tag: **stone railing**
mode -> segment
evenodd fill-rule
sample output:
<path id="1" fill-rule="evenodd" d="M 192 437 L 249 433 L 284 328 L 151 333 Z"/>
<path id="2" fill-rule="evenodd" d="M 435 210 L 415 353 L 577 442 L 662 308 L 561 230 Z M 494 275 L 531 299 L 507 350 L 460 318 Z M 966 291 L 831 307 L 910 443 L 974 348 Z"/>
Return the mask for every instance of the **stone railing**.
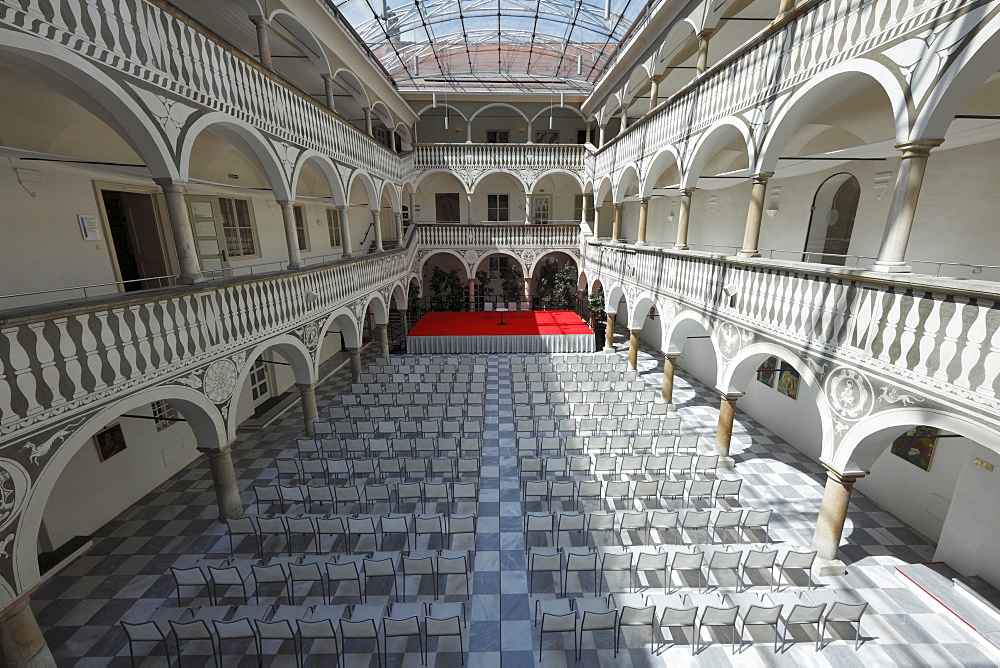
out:
<path id="1" fill-rule="evenodd" d="M 415 146 L 413 156 L 414 179 L 418 178 L 423 173 L 440 170 L 450 171 L 471 187 L 481 176 L 494 171 L 504 171 L 516 174 L 529 186 L 546 173 L 554 171 L 570 172 L 581 178 L 585 176 L 585 162 L 591 152 L 583 145 L 515 144 L 465 144 L 423 144 Z"/>
<path id="2" fill-rule="evenodd" d="M 487 224 L 480 225 L 418 224 L 417 228 L 418 232 L 418 244 L 421 249 L 442 248 L 458 249 L 465 248 L 528 248 L 562 250 L 568 248 L 579 249 L 580 225 L 521 225 Z"/>
<path id="3" fill-rule="evenodd" d="M 162 0 L 29 0 L 0 0 L 0 26 L 40 37 L 69 50 L 103 68 L 114 70 L 118 79 L 132 82 L 160 97 L 160 102 L 148 101 L 150 118 L 162 126 L 168 136 L 177 134 L 186 107 L 219 112 L 249 122 L 259 130 L 291 144 L 323 153 L 350 166 L 364 169 L 377 178 L 401 182 L 409 176 L 410 166 L 401 158 L 242 53 Z M 184 105 L 172 104 L 180 97 Z"/>
<path id="4" fill-rule="evenodd" d="M 813 0 L 792 10 L 790 15 L 709 70 L 622 134 L 610 141 L 597 154 L 594 166 L 595 174 L 610 174 L 671 144 L 677 145 L 723 118 L 760 106 L 849 57 L 856 57 L 883 51 L 909 34 L 916 36 L 947 24 L 964 3 L 956 0 L 900 0 L 892 2 L 873 2 L 862 0 Z"/>
<path id="5" fill-rule="evenodd" d="M 838 439 L 860 420 L 879 411 L 919 404 L 921 408 L 957 411 L 980 424 L 1000 425 L 1000 291 L 994 284 L 833 268 L 804 264 L 657 249 L 592 240 L 585 243 L 583 267 L 589 281 L 600 280 L 606 292 L 619 285 L 631 309 L 644 296 L 655 302 L 666 326 L 685 311 L 697 313 L 708 324 L 718 347 L 720 384 L 725 385 L 726 365 L 752 342 L 771 341 L 799 354 L 823 383 Z M 850 378 L 853 395 L 836 381 Z"/>

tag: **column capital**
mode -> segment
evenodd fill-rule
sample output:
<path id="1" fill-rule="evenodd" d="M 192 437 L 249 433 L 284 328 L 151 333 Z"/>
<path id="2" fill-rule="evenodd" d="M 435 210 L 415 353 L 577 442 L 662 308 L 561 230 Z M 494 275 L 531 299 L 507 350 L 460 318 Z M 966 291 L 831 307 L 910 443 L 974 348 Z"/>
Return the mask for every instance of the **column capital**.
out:
<path id="1" fill-rule="evenodd" d="M 236 440 L 234 440 L 219 448 L 201 447 L 197 447 L 198 451 L 212 458 L 230 455 L 232 447 Z"/>
<path id="2" fill-rule="evenodd" d="M 648 205 L 649 202 L 651 198 L 651 197 L 646 196 L 648 197 L 641 197 L 640 196 L 639 201 L 641 205 Z"/>
<path id="3" fill-rule="evenodd" d="M 373 218 L 380 219 L 380 210 L 378 209 L 371 209 L 371 214 Z"/>
<path id="4" fill-rule="evenodd" d="M 331 73 L 322 73 L 321 76 L 324 81 L 333 81 L 335 80 L 335 76 Z"/>
<path id="5" fill-rule="evenodd" d="M 153 181 L 160 187 L 163 192 L 179 192 L 183 194 L 188 182 L 170 177 L 153 178 Z"/>
<path id="6" fill-rule="evenodd" d="M 740 398 L 744 396 L 744 392 L 725 392 L 719 391 L 720 396 L 722 400 L 731 403 L 735 403 Z"/>
<path id="7" fill-rule="evenodd" d="M 316 385 L 316 381 L 311 383 L 295 383 L 296 388 L 302 391 L 308 391 L 313 390 L 314 392 Z"/>
<path id="8" fill-rule="evenodd" d="M 629 332 L 634 335 L 637 336 L 641 335 L 641 334 L 643 330 L 642 328 L 631 328 L 630 327 Z"/>
<path id="9" fill-rule="evenodd" d="M 664 352 L 664 358 L 673 361 L 679 358 L 683 354 L 678 352 Z"/>
<path id="10" fill-rule="evenodd" d="M 269 25 L 269 21 L 263 16 L 259 15 L 249 17 L 253 24 L 259 27 L 266 27 Z"/>
<path id="11" fill-rule="evenodd" d="M 348 211 L 349 207 L 348 205 L 337 205 L 336 207 L 341 213 L 345 213 Z"/>
<path id="12" fill-rule="evenodd" d="M 774 175 L 774 172 L 759 172 L 750 176 L 751 179 L 754 184 L 766 184 L 770 178 Z"/>
<path id="13" fill-rule="evenodd" d="M 709 40 L 716 30 L 711 28 L 707 28 L 698 32 L 696 36 L 700 39 Z"/>
<path id="14" fill-rule="evenodd" d="M 843 467 L 844 471 L 839 469 L 827 461 L 821 458 L 820 462 L 826 470 L 829 478 L 839 483 L 847 485 L 852 485 L 859 479 L 867 476 L 871 472 L 863 470 L 853 462 L 849 462 Z"/>
<path id="15" fill-rule="evenodd" d="M 678 191 L 681 196 L 686 196 L 690 197 L 699 189 L 695 187 L 689 187 L 687 188 L 683 188 Z"/>
<path id="16" fill-rule="evenodd" d="M 279 206 L 283 208 L 289 208 L 295 205 L 295 201 L 293 200 L 283 199 L 275 200 Z"/>
<path id="17" fill-rule="evenodd" d="M 900 143 L 893 146 L 903 153 L 903 158 L 918 157 L 925 157 L 929 154 L 931 150 L 939 146 L 943 143 L 944 139 L 918 139 Z"/>

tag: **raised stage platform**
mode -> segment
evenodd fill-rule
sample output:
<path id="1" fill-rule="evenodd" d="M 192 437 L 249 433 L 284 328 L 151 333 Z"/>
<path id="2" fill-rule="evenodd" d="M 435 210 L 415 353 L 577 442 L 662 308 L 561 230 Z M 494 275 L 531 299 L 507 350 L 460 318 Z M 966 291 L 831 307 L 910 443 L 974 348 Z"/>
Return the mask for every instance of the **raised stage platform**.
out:
<path id="1" fill-rule="evenodd" d="M 528 311 L 524 312 L 429 312 L 420 319 L 407 336 L 407 352 L 411 354 L 446 353 L 571 353 L 595 351 L 595 334 L 576 313 L 569 311 Z"/>

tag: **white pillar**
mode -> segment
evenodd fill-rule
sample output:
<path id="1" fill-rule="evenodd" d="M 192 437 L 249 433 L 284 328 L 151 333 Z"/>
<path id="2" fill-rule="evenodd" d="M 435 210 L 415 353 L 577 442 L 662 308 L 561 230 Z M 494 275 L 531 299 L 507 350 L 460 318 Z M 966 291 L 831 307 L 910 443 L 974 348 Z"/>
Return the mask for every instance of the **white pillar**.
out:
<path id="1" fill-rule="evenodd" d="M 525 195 L 525 221 L 526 225 L 532 224 L 532 198 L 530 193 Z"/>
<path id="2" fill-rule="evenodd" d="M 586 120 L 585 139 L 585 144 L 592 144 L 591 137 L 593 122 L 592 120 Z"/>
<path id="3" fill-rule="evenodd" d="M 331 73 L 323 73 L 322 77 L 324 81 L 326 105 L 331 111 L 335 111 L 335 100 L 334 77 Z"/>
<path id="4" fill-rule="evenodd" d="M 599 148 L 604 146 L 606 139 L 606 132 L 607 124 L 605 123 L 599 125 L 599 129 L 598 146 Z"/>
<path id="5" fill-rule="evenodd" d="M 467 210 L 466 221 L 469 225 L 475 222 L 473 218 L 473 197 L 471 193 L 466 193 L 466 198 Z"/>
<path id="6" fill-rule="evenodd" d="M 29 594 L 23 594 L 7 606 L 0 614 L 0 666 L 15 668 L 55 668 L 56 664 L 31 608 Z"/>
<path id="7" fill-rule="evenodd" d="M 699 32 L 697 36 L 698 42 L 698 51 L 696 67 L 696 76 L 701 74 L 707 69 L 708 63 L 708 52 L 709 42 L 714 30 L 709 29 Z"/>
<path id="8" fill-rule="evenodd" d="M 375 234 L 376 252 L 381 252 L 384 250 L 380 219 L 380 211 L 377 209 L 371 209 L 372 220 Z"/>
<path id="9" fill-rule="evenodd" d="M 373 136 L 372 121 L 372 111 L 370 107 L 364 107 L 365 121 L 365 131 L 368 136 Z"/>
<path id="10" fill-rule="evenodd" d="M 340 220 L 343 252 L 341 257 L 348 258 L 353 257 L 353 250 L 350 231 L 350 226 L 348 216 L 349 206 L 337 206 L 340 213 Z"/>
<path id="11" fill-rule="evenodd" d="M 874 266 L 874 270 L 889 272 L 910 272 L 911 268 L 905 264 L 905 254 L 930 151 L 941 144 L 943 140 L 919 140 L 897 145 L 896 148 L 902 151 L 902 157 L 896 179 L 889 215 L 877 260 Z"/>
<path id="12" fill-rule="evenodd" d="M 616 242 L 620 240 L 621 223 L 623 203 L 614 203 L 614 214 L 612 228 L 612 234 L 611 239 Z"/>
<path id="13" fill-rule="evenodd" d="M 396 230 L 397 238 L 397 245 L 402 248 L 403 240 L 403 232 L 402 213 L 394 211 L 393 213 Z"/>
<path id="14" fill-rule="evenodd" d="M 347 348 L 350 358 L 350 365 L 352 377 L 352 382 L 360 382 L 362 366 L 361 353 L 361 348 Z"/>
<path id="15" fill-rule="evenodd" d="M 742 397 L 743 393 L 730 393 L 722 395 L 720 406 L 720 414 L 718 419 L 715 446 L 716 452 L 719 456 L 719 468 L 732 468 L 736 465 L 730 455 L 730 450 L 736 403 L 738 398 Z"/>
<path id="16" fill-rule="evenodd" d="M 417 221 L 415 205 L 415 196 L 413 192 L 409 192 L 408 196 L 409 216 L 411 225 L 415 224 Z"/>
<path id="17" fill-rule="evenodd" d="M 315 422 L 318 417 L 318 409 L 315 391 L 315 383 L 301 384 L 296 383 L 296 386 L 300 394 L 305 429 L 305 433 L 309 436 L 315 436 Z"/>
<path id="18" fill-rule="evenodd" d="M 281 200 L 278 203 L 281 210 L 283 221 L 289 260 L 288 269 L 298 269 L 302 267 L 302 261 L 299 247 L 293 205 L 293 201 Z"/>
<path id="19" fill-rule="evenodd" d="M 844 528 L 854 483 L 868 473 L 861 471 L 840 472 L 821 461 L 827 468 L 827 479 L 811 547 L 817 552 L 817 562 L 815 567 L 819 575 L 846 575 L 846 566 L 837 557 L 838 551 Z"/>
<path id="20" fill-rule="evenodd" d="M 387 324 L 376 324 L 375 327 L 379 350 L 379 356 L 385 359 L 389 359 L 390 354 L 388 332 Z"/>
<path id="21" fill-rule="evenodd" d="M 647 245 L 646 239 L 649 199 L 651 198 L 645 197 L 640 199 L 639 219 L 638 224 L 637 245 Z"/>
<path id="22" fill-rule="evenodd" d="M 262 65 L 266 68 L 273 71 L 273 66 L 269 44 L 268 29 L 268 22 L 263 16 L 252 16 L 251 19 L 255 26 L 258 45 L 259 59 Z"/>
<path id="23" fill-rule="evenodd" d="M 651 79 L 650 102 L 649 108 L 651 112 L 658 104 L 660 77 L 655 76 Z"/>
<path id="24" fill-rule="evenodd" d="M 773 173 L 763 172 L 753 176 L 750 202 L 748 212 L 743 246 L 739 253 L 740 257 L 759 257 L 759 240 L 767 182 Z"/>
<path id="25" fill-rule="evenodd" d="M 227 518 L 241 518 L 244 513 L 231 455 L 231 449 L 233 441 L 219 449 L 198 449 L 208 457 L 212 475 L 219 512 L 219 521 L 224 523 Z"/>
<path id="26" fill-rule="evenodd" d="M 677 234 L 675 245 L 675 250 L 685 250 L 689 249 L 688 242 L 689 221 L 690 215 L 690 209 L 694 188 L 688 188 L 680 190 L 680 204 L 678 217 Z"/>
<path id="27" fill-rule="evenodd" d="M 193 284 L 205 281 L 200 265 L 195 241 L 186 203 L 184 197 L 184 188 L 182 183 L 167 179 L 156 179 L 155 181 L 163 190 L 171 230 L 179 265 L 180 275 L 178 282 L 185 284 Z"/>

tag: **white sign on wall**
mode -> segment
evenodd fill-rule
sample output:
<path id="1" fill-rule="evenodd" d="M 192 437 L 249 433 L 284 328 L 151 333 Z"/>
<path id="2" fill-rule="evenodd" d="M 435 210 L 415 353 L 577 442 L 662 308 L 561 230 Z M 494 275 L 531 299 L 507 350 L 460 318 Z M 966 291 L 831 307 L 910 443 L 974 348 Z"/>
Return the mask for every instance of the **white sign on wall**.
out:
<path id="1" fill-rule="evenodd" d="M 78 215 L 78 219 L 82 235 L 84 240 L 93 241 L 101 241 L 103 237 L 99 221 L 97 215 Z"/>

